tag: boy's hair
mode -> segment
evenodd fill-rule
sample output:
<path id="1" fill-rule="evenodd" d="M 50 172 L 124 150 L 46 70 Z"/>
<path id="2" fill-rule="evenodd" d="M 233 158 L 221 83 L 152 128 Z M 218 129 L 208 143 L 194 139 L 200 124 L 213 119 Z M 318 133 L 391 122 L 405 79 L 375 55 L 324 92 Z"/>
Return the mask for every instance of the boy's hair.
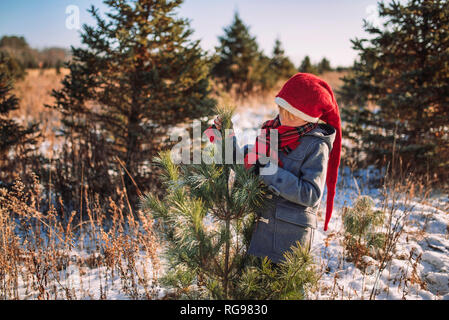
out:
<path id="1" fill-rule="evenodd" d="M 303 120 L 303 119 L 296 116 L 290 112 L 286 110 L 286 109 L 279 106 L 278 105 L 279 111 L 279 113 L 283 119 L 294 120 L 299 119 Z"/>

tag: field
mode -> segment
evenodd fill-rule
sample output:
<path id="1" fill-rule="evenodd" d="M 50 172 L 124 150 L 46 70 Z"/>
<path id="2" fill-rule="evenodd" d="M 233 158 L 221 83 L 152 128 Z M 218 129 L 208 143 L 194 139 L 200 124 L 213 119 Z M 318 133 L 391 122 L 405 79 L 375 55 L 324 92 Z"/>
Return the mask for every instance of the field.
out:
<path id="1" fill-rule="evenodd" d="M 152 221 L 141 211 L 131 213 L 124 190 L 117 187 L 119 200 L 108 204 L 110 210 L 106 212 L 98 201 L 89 202 L 87 193 L 85 197 L 88 219 L 84 220 L 77 212 L 64 212 L 62 218 L 57 217 L 55 207 L 64 208 L 60 199 L 52 199 L 51 191 L 43 189 L 37 181 L 28 192 L 19 180 L 11 191 L 0 191 L 0 199 L 5 205 L 0 211 L 0 298 L 7 299 L 154 299 L 169 298 L 171 293 L 158 282 L 158 277 L 164 269 L 164 259 L 160 255 L 163 244 L 152 229 Z M 309 291 L 309 299 L 449 299 L 449 197 L 412 180 L 399 184 L 391 182 L 381 185 L 377 184 L 382 173 L 371 168 L 341 169 L 336 201 L 336 210 L 328 232 L 322 231 L 324 200 L 319 215 L 320 219 L 312 251 L 320 278 L 317 286 Z M 348 261 L 342 214 L 360 195 L 369 195 L 374 201 L 376 208 L 384 210 L 389 218 L 385 231 L 394 240 L 387 260 L 375 259 L 366 255 L 355 261 Z M 44 145 L 48 148 L 40 151 L 47 152 L 56 141 L 55 133 L 60 124 L 57 114 L 43 105 L 54 102 L 49 92 L 60 87 L 60 81 L 67 70 L 58 75 L 54 70 L 29 70 L 26 79 L 16 85 L 15 92 L 21 101 L 21 107 L 14 115 L 22 122 L 37 121 L 42 124 Z M 240 133 L 258 129 L 263 121 L 273 116 L 276 110 L 271 93 L 264 97 L 254 97 L 238 104 L 237 114 L 233 118 L 240 143 L 246 142 Z M 329 72 L 322 77 L 336 89 L 340 84 L 341 73 Z M 49 204 L 44 208 L 38 207 L 39 199 Z M 9 216 L 9 209 L 17 213 L 17 217 Z"/>
<path id="2" fill-rule="evenodd" d="M 62 68 L 59 74 L 53 69 L 28 69 L 25 79 L 17 83 L 14 88 L 14 93 L 20 100 L 20 108 L 11 114 L 21 123 L 24 124 L 28 122 L 36 122 L 40 124 L 41 131 L 42 135 L 41 140 L 41 147 L 40 151 L 48 156 L 50 151 L 57 142 L 56 131 L 60 126 L 60 120 L 57 112 L 44 106 L 51 105 L 55 102 L 51 94 L 52 90 L 57 90 L 61 88 L 61 81 L 68 70 Z"/>
<path id="3" fill-rule="evenodd" d="M 367 299 L 375 297 L 377 299 L 449 299 L 449 198 L 447 194 L 430 188 L 417 181 L 405 179 L 402 184 L 386 180 L 385 184 L 379 186 L 378 181 L 385 174 L 372 167 L 352 169 L 345 167 L 340 170 L 335 205 L 336 209 L 327 232 L 323 231 L 325 203 L 322 199 L 318 225 L 312 250 L 320 275 L 319 283 L 309 298 L 314 299 Z M 386 225 L 382 231 L 397 239 L 391 251 L 390 259 L 381 271 L 381 260 L 376 260 L 369 256 L 361 256 L 359 261 L 348 261 L 348 250 L 345 246 L 345 231 L 342 215 L 346 209 L 352 207 L 359 196 L 370 196 L 374 201 L 376 209 L 387 212 Z M 236 131 L 242 145 L 247 142 L 244 136 L 239 136 L 238 131 L 243 132 L 260 127 L 263 121 L 273 116 L 275 111 L 271 108 L 261 108 L 243 111 L 237 116 L 239 125 Z M 376 289 L 372 291 L 375 283 Z"/>
<path id="4" fill-rule="evenodd" d="M 57 148 L 57 136 L 56 132 L 60 126 L 60 121 L 58 112 L 44 106 L 54 104 L 54 99 L 51 95 L 52 90 L 57 90 L 61 88 L 61 81 L 68 73 L 68 69 L 61 69 L 59 75 L 55 69 L 28 69 L 25 79 L 17 82 L 14 88 L 14 93 L 20 100 L 20 108 L 12 113 L 13 117 L 23 124 L 34 121 L 40 123 L 42 131 L 42 146 L 40 151 L 47 155 L 53 147 Z M 220 96 L 216 97 L 219 102 L 235 104 L 238 110 L 243 110 L 247 108 L 253 109 L 257 109 L 261 106 L 275 110 L 274 97 L 283 84 L 279 83 L 274 89 L 262 96 L 256 95 L 248 98 L 243 101 L 235 102 L 236 99 L 225 95 L 224 99 Z M 347 73 L 332 71 L 324 74 L 322 78 L 330 84 L 334 88 L 338 88 L 343 82 L 339 79 Z"/>

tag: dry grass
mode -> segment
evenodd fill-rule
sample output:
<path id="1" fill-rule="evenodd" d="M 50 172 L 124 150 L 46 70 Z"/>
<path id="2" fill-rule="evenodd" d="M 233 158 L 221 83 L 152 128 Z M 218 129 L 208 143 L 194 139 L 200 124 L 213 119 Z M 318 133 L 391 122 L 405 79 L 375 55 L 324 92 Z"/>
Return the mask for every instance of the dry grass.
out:
<path id="1" fill-rule="evenodd" d="M 100 205 L 97 197 L 92 204 L 84 197 L 85 219 L 77 212 L 65 212 L 62 201 L 52 202 L 42 189 L 35 177 L 34 184 L 27 189 L 19 179 L 11 190 L 0 189 L 0 299 L 82 299 L 86 298 L 103 299 L 114 298 L 151 299 L 157 296 L 157 281 L 160 264 L 158 258 L 158 245 L 152 229 L 152 221 L 140 212 L 128 212 L 124 190 L 116 190 L 120 195 L 118 202 L 111 201 L 105 206 Z"/>
<path id="2" fill-rule="evenodd" d="M 379 295 L 383 294 L 382 299 L 388 299 L 392 291 L 404 299 L 416 293 L 417 289 L 427 290 L 427 284 L 423 279 L 419 268 L 422 253 L 417 254 L 416 248 L 412 246 L 409 252 L 408 246 L 409 240 L 417 240 L 426 236 L 426 225 L 415 222 L 410 218 L 412 214 L 417 214 L 414 207 L 426 204 L 432 188 L 428 183 L 410 175 L 408 175 L 396 180 L 386 175 L 380 194 L 378 209 L 385 213 L 385 221 L 380 231 L 385 237 L 384 244 L 376 256 L 370 257 L 365 247 L 359 247 L 349 248 L 345 246 L 345 235 L 346 231 L 343 222 L 339 225 L 340 229 L 327 235 L 324 239 L 324 254 L 321 258 L 321 264 L 319 272 L 322 277 L 327 274 L 333 278 L 333 285 L 329 286 L 320 282 L 314 294 L 313 299 L 349 300 L 354 299 L 377 299 Z M 344 275 L 348 269 L 348 264 L 353 264 L 363 275 L 362 279 L 355 272 L 351 283 L 340 274 Z M 333 256 L 326 251 L 332 242 L 340 242 L 342 251 Z M 404 267 L 397 267 L 395 273 L 390 273 L 395 261 L 404 261 Z M 338 261 L 337 265 L 331 262 L 334 258 Z M 364 186 L 365 190 L 369 190 L 369 186 Z M 356 254 L 352 253 L 348 250 L 355 250 Z M 351 284 L 358 289 L 351 288 Z M 345 206 L 341 209 L 345 211 Z"/>
<path id="3" fill-rule="evenodd" d="M 382 190 L 383 202 L 381 211 L 386 212 L 386 224 L 384 232 L 385 236 L 385 241 L 379 261 L 379 269 L 377 270 L 376 279 L 370 294 L 370 300 L 375 298 L 380 292 L 377 285 L 383 271 L 387 268 L 390 261 L 394 258 L 397 245 L 401 237 L 404 233 L 406 227 L 409 222 L 409 216 L 413 213 L 416 202 L 413 201 L 416 195 L 419 195 L 420 201 L 424 203 L 427 199 L 431 190 L 429 185 L 426 185 L 411 176 L 407 176 L 402 178 L 402 183 L 394 179 L 387 179 Z M 416 262 L 410 277 L 404 276 L 402 280 L 404 281 L 404 290 L 408 289 L 407 282 L 415 282 L 416 278 L 419 278 L 416 273 Z M 410 262 L 414 253 L 410 253 Z M 405 290 L 403 296 L 408 295 Z"/>
<path id="4" fill-rule="evenodd" d="M 42 141 L 50 145 L 56 145 L 55 131 L 60 127 L 60 118 L 58 112 L 45 107 L 46 104 L 51 106 L 54 102 L 54 98 L 50 95 L 53 89 L 57 90 L 62 87 L 61 82 L 64 76 L 69 73 L 69 69 L 61 69 L 61 73 L 57 74 L 55 69 L 28 69 L 25 79 L 15 84 L 14 92 L 20 100 L 20 109 L 12 114 L 23 123 L 30 121 L 40 122 L 43 135 Z M 226 104 L 236 105 L 239 108 L 256 108 L 262 106 L 260 105 L 276 107 L 273 100 L 275 96 L 281 88 L 285 81 L 280 81 L 275 87 L 270 90 L 260 93 L 255 94 L 243 100 L 239 100 L 235 97 L 226 93 L 221 92 L 216 98 L 221 105 Z M 331 71 L 319 76 L 324 80 L 330 84 L 334 91 L 338 89 L 342 84 L 341 78 L 348 73 L 344 72 Z M 218 89 L 216 83 L 211 86 L 216 90 Z"/>
<path id="5" fill-rule="evenodd" d="M 58 112 L 54 110 L 45 107 L 46 104 L 50 105 L 54 103 L 54 99 L 51 95 L 52 89 L 60 89 L 62 86 L 61 82 L 63 78 L 70 71 L 67 69 L 61 69 L 61 73 L 58 75 L 55 69 L 28 69 L 25 79 L 16 83 L 14 87 L 14 93 L 20 100 L 20 108 L 12 113 L 12 116 L 16 118 L 23 124 L 34 121 L 39 123 L 43 134 L 42 140 L 51 145 L 55 144 L 55 132 L 60 126 L 60 118 Z"/>
<path id="6" fill-rule="evenodd" d="M 334 71 L 329 71 L 331 72 L 326 72 L 322 75 L 319 76 L 328 83 L 334 91 L 335 91 L 340 88 L 343 84 L 342 78 L 347 75 L 348 75 L 349 71 L 340 71 L 342 72 Z"/>

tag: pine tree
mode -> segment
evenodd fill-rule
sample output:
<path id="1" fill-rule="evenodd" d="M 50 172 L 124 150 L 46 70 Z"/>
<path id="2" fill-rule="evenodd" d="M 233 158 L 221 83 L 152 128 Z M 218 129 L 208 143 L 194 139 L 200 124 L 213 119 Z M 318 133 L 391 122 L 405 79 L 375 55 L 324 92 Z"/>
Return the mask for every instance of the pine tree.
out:
<path id="1" fill-rule="evenodd" d="M 449 175 L 449 159 L 445 156 L 449 151 L 449 141 L 447 121 L 449 117 L 449 22 L 449 5 L 448 1 L 430 0 L 413 0 L 405 4 L 394 1 L 388 5 L 379 3 L 379 16 L 386 21 L 383 27 L 375 27 L 365 22 L 365 31 L 371 35 L 371 39 L 356 39 L 352 41 L 354 49 L 360 53 L 350 75 L 344 78 L 344 84 L 340 92 L 340 101 L 345 104 L 342 110 L 342 116 L 346 122 L 345 135 L 354 141 L 357 153 L 364 152 L 369 163 L 390 161 L 390 168 L 395 169 L 411 168 L 417 173 L 427 173 L 436 181 L 445 181 Z"/>
<path id="2" fill-rule="evenodd" d="M 212 71 L 214 76 L 220 80 L 224 85 L 226 90 L 229 91 L 235 87 L 236 93 L 240 96 L 245 96 L 253 90 L 258 80 L 259 69 L 261 68 L 260 63 L 264 59 L 259 50 L 256 38 L 251 35 L 248 27 L 244 23 L 236 11 L 233 21 L 229 26 L 224 28 L 224 35 L 219 37 L 220 46 L 216 48 L 218 56 L 218 61 L 214 66 Z"/>
<path id="3" fill-rule="evenodd" d="M 54 107 L 61 112 L 63 123 L 63 133 L 67 141 L 66 155 L 68 163 L 60 163 L 60 170 L 67 174 L 66 189 L 73 190 L 72 198 L 77 196 L 82 177 L 92 190 L 107 198 L 113 191 L 111 187 L 117 175 L 121 176 L 117 158 L 124 163 L 125 184 L 132 203 L 136 200 L 137 191 L 131 176 L 142 190 L 149 188 L 156 178 L 150 167 L 150 160 L 166 142 L 167 129 L 177 124 L 209 114 L 215 101 L 208 96 L 210 92 L 208 78 L 210 62 L 200 47 L 199 42 L 190 40 L 193 31 L 189 27 L 189 21 L 176 17 L 176 9 L 182 4 L 182 0 L 159 1 L 153 0 L 108 0 L 104 2 L 109 9 L 106 19 L 101 17 L 97 9 L 93 6 L 88 10 L 96 21 L 96 26 L 83 26 L 82 39 L 83 47 L 72 48 L 72 60 L 68 65 L 70 72 L 63 81 L 63 88 L 53 93 L 57 101 Z"/>
<path id="4" fill-rule="evenodd" d="M 286 55 L 281 43 L 279 39 L 276 38 L 271 57 L 267 57 L 261 52 L 259 58 L 255 64 L 255 69 L 254 79 L 257 86 L 256 90 L 260 91 L 260 94 L 270 94 L 270 89 L 274 88 L 279 81 L 284 81 L 288 79 L 297 72 L 294 65 Z"/>
<path id="5" fill-rule="evenodd" d="M 175 290 L 175 298 L 247 299 L 252 298 L 279 299 L 304 297 L 305 288 L 316 280 L 310 255 L 303 249 L 298 247 L 288 254 L 286 262 L 276 268 L 266 259 L 262 261 L 246 254 L 257 212 L 262 207 L 273 205 L 266 198 L 266 191 L 258 177 L 238 164 L 203 163 L 195 165 L 176 165 L 171 158 L 170 151 L 165 151 L 155 160 L 163 169 L 164 183 L 168 191 L 162 199 L 150 193 L 142 200 L 143 209 L 156 219 L 159 232 L 163 235 L 166 243 L 167 271 L 163 278 L 162 283 Z M 232 110 L 224 109 L 220 112 L 223 120 L 222 137 L 225 137 L 225 130 L 231 127 Z M 225 158 L 225 142 L 221 145 L 212 150 Z M 223 141 L 233 140 L 228 135 Z"/>
<path id="6" fill-rule="evenodd" d="M 263 52 L 260 52 L 258 57 L 253 66 L 252 70 L 252 77 L 251 79 L 252 83 L 252 87 L 251 91 L 246 92 L 242 97 L 243 97 L 247 94 L 255 93 L 263 95 L 265 94 L 269 94 L 269 89 L 273 88 L 277 81 L 278 76 L 271 67 L 272 59 L 264 54 Z"/>
<path id="7" fill-rule="evenodd" d="M 298 242 L 290 251 L 284 254 L 285 260 L 274 267 L 266 257 L 254 266 L 248 266 L 243 273 L 239 285 L 242 299 L 249 299 L 266 300 L 270 299 L 277 300 L 301 300 L 307 298 L 307 291 L 313 288 L 316 284 L 318 279 L 316 271 L 313 267 L 314 264 L 313 259 L 307 249 L 302 248 Z"/>
<path id="8" fill-rule="evenodd" d="M 312 64 L 309 56 L 306 56 L 301 63 L 300 67 L 299 68 L 299 72 L 316 74 L 318 73 L 317 68 Z"/>
<path id="9" fill-rule="evenodd" d="M 323 58 L 317 66 L 317 71 L 320 75 L 321 74 L 325 72 L 331 71 L 333 70 L 328 59 L 324 58 Z"/>
<path id="10" fill-rule="evenodd" d="M 14 80 L 11 75 L 5 61 L 0 55 L 0 179 L 8 179 L 12 168 L 6 168 L 11 164 L 18 172 L 19 166 L 24 163 L 18 161 L 26 158 L 33 149 L 37 141 L 38 133 L 38 124 L 31 124 L 26 128 L 16 122 L 10 115 L 11 112 L 19 108 L 19 101 L 17 97 L 11 93 L 12 88 L 12 84 Z M 10 151 L 14 151 L 14 158 L 10 158 Z"/>
<path id="11" fill-rule="evenodd" d="M 281 43 L 280 39 L 276 38 L 272 54 L 269 64 L 269 69 L 266 73 L 268 77 L 270 77 L 271 83 L 270 81 L 271 86 L 268 88 L 272 88 L 278 81 L 283 80 L 287 80 L 296 73 L 296 69 L 294 65 L 291 61 L 286 55 Z"/>
<path id="12" fill-rule="evenodd" d="M 377 258 L 385 243 L 385 233 L 379 231 L 383 225 L 384 227 L 385 219 L 385 215 L 383 211 L 374 209 L 374 202 L 372 198 L 368 196 L 359 196 L 352 207 L 344 207 L 342 217 L 345 233 L 344 245 L 347 251 L 349 259 L 353 261 L 357 265 L 359 264 L 362 257 L 368 255 Z"/>

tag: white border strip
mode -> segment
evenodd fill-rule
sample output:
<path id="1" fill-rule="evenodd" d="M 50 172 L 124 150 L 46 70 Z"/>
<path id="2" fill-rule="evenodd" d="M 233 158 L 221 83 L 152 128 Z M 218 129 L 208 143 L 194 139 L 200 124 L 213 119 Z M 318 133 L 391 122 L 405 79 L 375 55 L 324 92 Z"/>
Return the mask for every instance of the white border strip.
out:
<path id="1" fill-rule="evenodd" d="M 300 118 L 308 122 L 314 123 L 318 123 L 319 118 L 312 117 L 297 109 L 290 105 L 287 101 L 282 98 L 278 97 L 275 98 L 275 103 L 282 107 L 291 113 Z"/>

